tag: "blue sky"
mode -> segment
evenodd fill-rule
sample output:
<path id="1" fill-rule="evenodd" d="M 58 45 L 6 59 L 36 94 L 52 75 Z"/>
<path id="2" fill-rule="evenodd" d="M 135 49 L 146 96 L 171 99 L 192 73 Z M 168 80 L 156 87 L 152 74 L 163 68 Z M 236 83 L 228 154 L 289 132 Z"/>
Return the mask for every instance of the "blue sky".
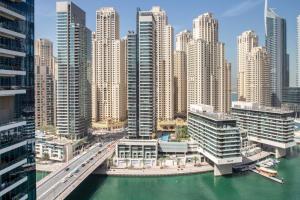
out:
<path id="1" fill-rule="evenodd" d="M 244 31 L 250 29 L 255 31 L 259 36 L 260 44 L 264 46 L 264 0 L 175 0 L 94 0 L 72 0 L 86 12 L 87 21 L 87 25 L 93 32 L 95 29 L 95 17 L 97 8 L 111 6 L 116 8 L 120 16 L 121 30 L 121 36 L 125 36 L 128 30 L 135 30 L 135 20 L 136 8 L 139 7 L 143 10 L 148 10 L 155 5 L 161 6 L 167 13 L 169 19 L 169 23 L 174 27 L 175 34 L 184 29 L 191 29 L 192 25 L 192 20 L 199 15 L 205 12 L 212 12 L 219 21 L 219 39 L 226 44 L 226 57 L 232 64 L 232 70 L 233 86 L 236 80 L 236 37 Z M 290 74 L 291 84 L 295 85 L 296 51 L 296 18 L 300 13 L 300 0 L 269 0 L 270 7 L 276 8 L 276 12 L 287 20 L 288 53 L 290 54 Z M 56 38 L 55 11 L 55 0 L 35 0 L 36 38 L 47 38 L 51 40 L 55 43 Z"/>

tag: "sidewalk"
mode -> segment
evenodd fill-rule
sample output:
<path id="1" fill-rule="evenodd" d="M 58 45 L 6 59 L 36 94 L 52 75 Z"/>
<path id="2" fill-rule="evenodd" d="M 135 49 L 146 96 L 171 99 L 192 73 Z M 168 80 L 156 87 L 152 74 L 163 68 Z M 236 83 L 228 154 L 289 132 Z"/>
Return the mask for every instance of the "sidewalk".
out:
<path id="1" fill-rule="evenodd" d="M 36 163 L 36 171 L 51 172 L 61 169 L 65 164 L 64 162 L 60 163 L 50 163 L 46 164 Z"/>
<path id="2" fill-rule="evenodd" d="M 214 170 L 213 166 L 208 165 L 204 165 L 206 166 L 197 167 L 191 166 L 192 167 L 172 168 L 165 168 L 161 169 L 158 167 L 153 168 L 137 169 L 114 168 L 106 171 L 105 169 L 99 169 L 99 168 L 94 171 L 94 174 L 106 175 L 113 176 L 169 176 L 180 175 L 193 174 L 209 172 Z"/>

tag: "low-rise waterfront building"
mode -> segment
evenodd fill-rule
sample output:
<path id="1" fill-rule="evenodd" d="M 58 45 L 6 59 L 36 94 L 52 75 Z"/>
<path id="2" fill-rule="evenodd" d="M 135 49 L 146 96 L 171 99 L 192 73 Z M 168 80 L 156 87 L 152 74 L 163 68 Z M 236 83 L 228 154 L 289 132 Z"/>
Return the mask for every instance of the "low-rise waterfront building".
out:
<path id="1" fill-rule="evenodd" d="M 188 132 L 192 138 L 198 145 L 198 152 L 205 156 L 209 160 L 214 163 L 214 173 L 217 177 L 219 175 L 232 174 L 232 166 L 233 164 L 242 162 L 242 159 L 240 151 L 241 145 L 241 139 L 240 130 L 237 125 L 237 121 L 227 114 L 219 113 L 214 112 L 213 106 L 205 105 L 202 104 L 198 105 L 191 105 L 188 114 Z"/>
<path id="2" fill-rule="evenodd" d="M 36 134 L 36 147 L 35 145 L 36 158 L 49 160 L 61 162 L 66 162 L 72 159 L 73 157 L 73 146 L 72 141 L 69 140 L 65 138 L 60 139 L 52 135 L 48 135 L 41 133 L 40 134 Z"/>
<path id="3" fill-rule="evenodd" d="M 248 102 L 233 102 L 232 107 L 232 114 L 237 120 L 239 127 L 248 131 L 248 137 L 249 141 L 260 144 L 263 146 L 270 148 L 275 149 L 275 153 L 277 158 L 285 156 L 287 149 L 295 145 L 294 136 L 294 128 L 295 124 L 294 119 L 294 115 L 293 111 L 287 110 L 282 108 L 266 107 L 257 105 L 259 104 Z"/>
<path id="4" fill-rule="evenodd" d="M 157 161 L 158 153 L 158 141 L 156 140 L 150 140 L 130 139 L 124 139 L 120 140 L 116 147 L 116 162 L 118 166 L 133 167 L 140 167 L 149 166 L 147 167 L 155 166 Z"/>

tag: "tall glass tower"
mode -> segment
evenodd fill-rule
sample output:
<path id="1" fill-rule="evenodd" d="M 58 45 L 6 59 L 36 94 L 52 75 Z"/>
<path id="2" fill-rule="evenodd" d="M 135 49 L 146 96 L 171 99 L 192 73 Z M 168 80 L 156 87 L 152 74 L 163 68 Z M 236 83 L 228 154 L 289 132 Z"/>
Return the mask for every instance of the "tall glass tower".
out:
<path id="1" fill-rule="evenodd" d="M 0 0 L 0 16 L 1 20 L 0 27 L 0 123 L 0 200 L 21 199 L 30 199 L 34 200 L 36 197 L 35 186 L 35 171 L 34 132 L 35 128 L 34 119 L 34 0 L 28 0 L 24 1 L 18 0 Z"/>
<path id="2" fill-rule="evenodd" d="M 151 138 L 152 134 L 156 132 L 156 109 L 155 75 L 156 71 L 155 62 L 155 20 L 151 11 L 140 11 L 138 8 L 137 15 L 137 29 L 136 34 L 129 32 L 127 36 L 128 72 L 128 134 L 130 138 L 149 139 Z"/>
<path id="3" fill-rule="evenodd" d="M 289 86 L 289 55 L 287 54 L 286 29 L 286 20 L 278 15 L 276 14 L 274 10 L 268 7 L 268 1 L 266 0 L 265 3 L 265 29 L 266 45 L 267 51 L 270 55 L 271 75 L 272 104 L 274 106 L 280 106 L 282 99 L 282 92 L 284 88 Z"/>
<path id="4" fill-rule="evenodd" d="M 56 96 L 57 116 L 57 130 L 59 135 L 74 139 L 79 139 L 85 136 L 91 121 L 91 58 L 90 54 L 91 50 L 91 41 L 92 37 L 91 32 L 86 26 L 85 21 L 85 12 L 73 3 L 70 1 L 58 1 L 56 5 L 57 19 L 57 45 L 58 57 L 57 61 L 58 65 L 57 74 L 57 92 Z"/>

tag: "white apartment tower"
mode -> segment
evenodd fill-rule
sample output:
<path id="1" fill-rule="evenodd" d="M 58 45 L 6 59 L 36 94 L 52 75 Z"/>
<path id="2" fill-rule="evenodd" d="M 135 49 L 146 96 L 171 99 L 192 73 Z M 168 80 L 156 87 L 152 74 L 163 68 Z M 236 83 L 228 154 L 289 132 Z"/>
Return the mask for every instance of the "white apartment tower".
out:
<path id="1" fill-rule="evenodd" d="M 230 76 L 231 70 L 231 65 L 225 60 L 224 44 L 218 41 L 218 22 L 211 13 L 206 13 L 193 20 L 193 40 L 188 44 L 187 53 L 187 83 L 188 93 L 187 98 L 188 104 L 188 109 L 190 104 L 204 104 L 213 106 L 216 112 L 229 112 L 231 103 L 230 97 L 231 93 L 231 80 Z"/>
<path id="2" fill-rule="evenodd" d="M 104 7 L 96 11 L 96 31 L 93 42 L 93 81 L 92 91 L 93 95 L 92 118 L 93 122 L 104 122 L 110 120 L 117 122 L 124 121 L 126 118 L 126 94 L 125 51 L 125 41 L 120 40 L 119 31 L 119 16 L 115 9 L 110 7 Z"/>
<path id="3" fill-rule="evenodd" d="M 173 54 L 173 27 L 168 24 L 168 19 L 165 11 L 159 7 L 155 6 L 149 11 L 153 14 L 155 21 L 155 27 L 156 39 L 155 43 L 156 47 L 156 98 L 157 120 L 170 120 L 174 119 L 174 87 Z"/>
<path id="4" fill-rule="evenodd" d="M 250 30 L 242 33 L 237 39 L 237 49 L 238 53 L 237 57 L 238 69 L 238 99 L 241 100 L 245 100 L 246 84 L 246 77 L 245 70 L 247 69 L 248 65 L 247 57 L 253 48 L 258 46 L 258 37 L 255 33 L 255 32 Z"/>
<path id="5" fill-rule="evenodd" d="M 183 31 L 182 31 L 176 35 L 176 49 L 174 52 L 174 86 L 175 108 L 175 114 L 178 116 L 186 117 L 187 115 L 187 46 L 188 42 L 192 39 L 192 35 L 189 31 L 185 30 Z"/>

